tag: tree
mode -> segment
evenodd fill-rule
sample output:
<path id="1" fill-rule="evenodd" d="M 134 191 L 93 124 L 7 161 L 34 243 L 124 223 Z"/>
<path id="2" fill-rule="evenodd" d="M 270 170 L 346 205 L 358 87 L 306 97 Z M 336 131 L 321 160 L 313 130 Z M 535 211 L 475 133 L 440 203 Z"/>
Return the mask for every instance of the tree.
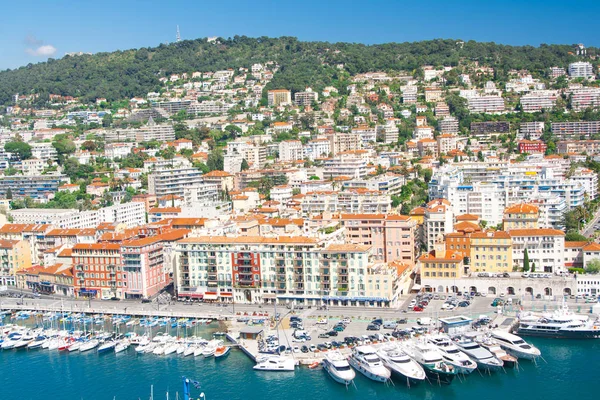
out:
<path id="1" fill-rule="evenodd" d="M 51 143 L 56 150 L 59 156 L 59 162 L 65 159 L 70 154 L 74 153 L 76 150 L 76 145 L 68 136 L 63 134 L 59 134 L 54 137 L 54 141 Z"/>
<path id="2" fill-rule="evenodd" d="M 392 202 L 391 204 L 393 208 L 397 208 L 401 203 L 401 198 L 399 196 L 393 195 L 391 197 Z"/>
<path id="3" fill-rule="evenodd" d="M 535 268 L 535 263 L 534 261 L 531 265 L 531 271 L 529 272 L 533 272 L 531 273 L 535 272 L 536 266 Z"/>
<path id="4" fill-rule="evenodd" d="M 478 161 L 482 162 L 484 161 L 484 157 L 482 151 L 480 151 L 477 153 L 477 157 Z"/>
<path id="5" fill-rule="evenodd" d="M 11 188 L 9 187 L 6 192 L 6 199 L 8 200 L 12 200 L 13 196 Z"/>
<path id="6" fill-rule="evenodd" d="M 81 144 L 81 147 L 83 150 L 94 151 L 97 149 L 97 145 L 94 141 L 90 140 L 87 140 Z"/>
<path id="7" fill-rule="evenodd" d="M 524 251 L 523 268 L 523 272 L 528 272 L 530 269 L 529 257 L 527 248 L 526 247 Z"/>
<path id="8" fill-rule="evenodd" d="M 585 268 L 586 273 L 592 274 L 596 274 L 600 272 L 600 259 L 591 259 L 587 264 Z"/>
<path id="9" fill-rule="evenodd" d="M 31 146 L 25 142 L 19 141 L 12 141 L 5 144 L 4 149 L 6 152 L 16 154 L 21 160 L 25 160 L 31 158 L 32 156 Z"/>
<path id="10" fill-rule="evenodd" d="M 224 166 L 224 157 L 222 151 L 219 149 L 215 149 L 208 155 L 207 164 L 206 164 L 210 171 L 219 170 L 223 170 Z"/>
<path id="11" fill-rule="evenodd" d="M 480 227 L 483 229 L 485 229 L 486 228 L 488 224 L 487 221 L 483 220 L 482 219 L 479 223 Z"/>
<path id="12" fill-rule="evenodd" d="M 247 170 L 249 169 L 249 165 L 246 159 L 244 158 L 242 161 L 241 165 L 241 169 L 242 171 Z"/>
<path id="13" fill-rule="evenodd" d="M 565 242 L 570 241 L 588 241 L 588 238 L 583 235 L 579 234 L 580 233 L 573 231 L 569 231 L 571 232 L 566 233 L 565 238 Z"/>

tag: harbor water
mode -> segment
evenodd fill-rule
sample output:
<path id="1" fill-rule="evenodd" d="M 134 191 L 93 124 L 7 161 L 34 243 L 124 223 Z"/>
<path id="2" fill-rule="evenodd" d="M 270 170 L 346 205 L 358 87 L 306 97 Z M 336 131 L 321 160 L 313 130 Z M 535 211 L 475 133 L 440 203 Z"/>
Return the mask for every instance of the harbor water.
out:
<path id="1" fill-rule="evenodd" d="M 0 399 L 43 400 L 126 400 L 149 399 L 152 384 L 155 399 L 166 399 L 169 391 L 169 399 L 182 398 L 181 376 L 186 376 L 201 383 L 201 390 L 193 389 L 192 394 L 196 399 L 202 390 L 208 400 L 266 400 L 401 399 L 529 399 L 560 400 L 572 398 L 583 400 L 598 398 L 598 387 L 600 340 L 574 341 L 526 338 L 539 347 L 545 360 L 539 360 L 537 364 L 524 360 L 520 362 L 520 369 L 483 376 L 476 372 L 447 386 L 438 386 L 427 383 L 408 388 L 400 382 L 390 385 L 375 383 L 357 374 L 354 387 L 347 388 L 332 381 L 324 370 L 298 369 L 294 372 L 259 372 L 252 369 L 253 363 L 240 350 L 234 350 L 224 359 L 194 357 L 139 355 L 131 348 L 126 353 L 98 355 L 95 351 L 83 353 L 73 353 L 43 350 L 12 350 L 0 351 Z"/>

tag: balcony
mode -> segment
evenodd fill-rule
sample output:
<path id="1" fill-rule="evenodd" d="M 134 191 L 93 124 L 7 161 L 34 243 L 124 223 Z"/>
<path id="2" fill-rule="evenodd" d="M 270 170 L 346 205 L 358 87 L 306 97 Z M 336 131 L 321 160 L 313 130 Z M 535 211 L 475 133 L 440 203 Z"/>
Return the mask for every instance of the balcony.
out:
<path id="1" fill-rule="evenodd" d="M 84 272 L 77 272 L 76 275 L 76 277 L 80 278 L 84 278 L 85 276 Z"/>

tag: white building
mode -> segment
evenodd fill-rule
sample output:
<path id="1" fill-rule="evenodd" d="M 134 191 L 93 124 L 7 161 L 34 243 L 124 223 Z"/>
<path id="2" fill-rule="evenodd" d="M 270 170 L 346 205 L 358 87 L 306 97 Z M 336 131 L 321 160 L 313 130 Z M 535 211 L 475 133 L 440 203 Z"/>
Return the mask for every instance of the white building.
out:
<path id="1" fill-rule="evenodd" d="M 564 261 L 564 243 L 565 233 L 559 230 L 551 229 L 513 229 L 508 232 L 512 238 L 513 244 L 513 264 L 519 268 L 523 267 L 524 254 L 526 248 L 528 254 L 530 270 L 535 263 L 535 271 L 551 273 L 561 272 L 565 272 Z"/>
<path id="2" fill-rule="evenodd" d="M 279 143 L 279 160 L 288 162 L 291 161 L 304 160 L 304 149 L 301 141 L 297 140 L 287 140 Z"/>
<path id="3" fill-rule="evenodd" d="M 594 76 L 593 72 L 593 68 L 590 62 L 577 62 L 569 64 L 568 71 L 570 77 L 575 78 L 580 78 L 578 77 L 587 78 Z"/>
<path id="4" fill-rule="evenodd" d="M 505 104 L 504 99 L 500 96 L 496 96 L 490 95 L 488 96 L 476 96 L 467 98 L 469 111 L 477 113 L 500 113 L 505 111 Z"/>

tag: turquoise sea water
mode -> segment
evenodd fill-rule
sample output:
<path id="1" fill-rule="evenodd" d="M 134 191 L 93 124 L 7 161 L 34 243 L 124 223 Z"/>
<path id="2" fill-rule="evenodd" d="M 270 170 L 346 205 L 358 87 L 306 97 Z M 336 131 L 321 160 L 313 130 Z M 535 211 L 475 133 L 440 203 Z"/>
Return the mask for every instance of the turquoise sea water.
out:
<path id="1" fill-rule="evenodd" d="M 167 390 L 174 400 L 177 392 L 182 399 L 181 375 L 200 381 L 207 400 L 242 399 L 278 400 L 361 399 L 460 399 L 545 400 L 574 399 L 583 400 L 599 398 L 598 381 L 600 370 L 600 341 L 564 341 L 545 339 L 529 340 L 540 348 L 546 362 L 540 361 L 537 365 L 526 361 L 521 362 L 520 371 L 509 370 L 505 373 L 481 376 L 477 371 L 460 382 L 456 380 L 449 386 L 420 385 L 409 389 L 400 383 L 390 386 L 372 382 L 357 373 L 356 387 L 347 388 L 332 381 L 325 371 L 302 368 L 292 373 L 257 372 L 252 369 L 253 363 L 239 350 L 232 351 L 226 359 L 220 360 L 176 356 L 137 355 L 131 347 L 127 353 L 98 355 L 94 352 L 68 354 L 63 352 L 42 350 L 8 350 L 0 353 L 0 399 L 45 399 L 60 400 L 115 399 L 119 400 L 150 399 L 150 385 L 154 385 L 154 399 L 165 399 Z M 192 394 L 198 396 L 200 391 L 193 389 Z"/>

